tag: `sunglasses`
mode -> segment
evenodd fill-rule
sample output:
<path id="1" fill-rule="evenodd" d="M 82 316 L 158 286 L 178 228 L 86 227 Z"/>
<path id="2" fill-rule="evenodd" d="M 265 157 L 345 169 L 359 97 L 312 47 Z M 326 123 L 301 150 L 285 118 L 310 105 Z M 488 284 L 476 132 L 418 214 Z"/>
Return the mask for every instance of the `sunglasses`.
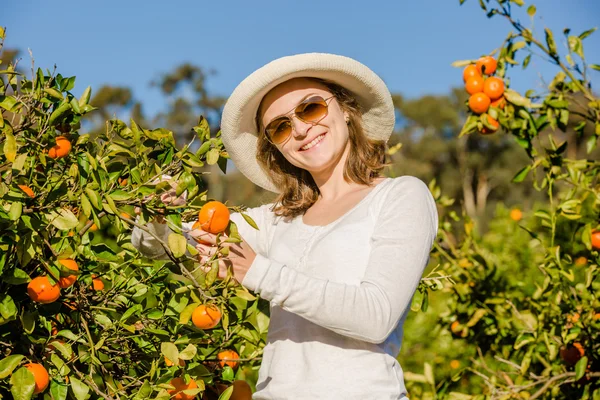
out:
<path id="1" fill-rule="evenodd" d="M 336 96 L 331 96 L 325 99 L 321 96 L 317 95 L 313 95 L 303 101 L 291 111 L 284 115 L 280 116 L 269 122 L 265 128 L 265 133 L 266 137 L 272 144 L 277 145 L 281 144 L 287 141 L 291 135 L 294 128 L 292 117 L 294 114 L 300 120 L 306 123 L 310 123 L 314 125 L 324 118 L 328 115 L 328 101 Z"/>

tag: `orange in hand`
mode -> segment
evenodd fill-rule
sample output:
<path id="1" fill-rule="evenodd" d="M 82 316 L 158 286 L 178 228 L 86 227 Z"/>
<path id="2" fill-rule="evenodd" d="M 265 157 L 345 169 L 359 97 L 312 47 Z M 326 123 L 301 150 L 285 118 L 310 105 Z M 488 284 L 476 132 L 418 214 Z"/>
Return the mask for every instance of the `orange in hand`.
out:
<path id="1" fill-rule="evenodd" d="M 24 367 L 28 369 L 34 376 L 35 384 L 34 394 L 38 394 L 44 391 L 48 387 L 49 383 L 49 376 L 47 371 L 45 367 L 38 363 L 27 363 Z"/>
<path id="2" fill-rule="evenodd" d="M 192 226 L 192 230 L 199 230 L 197 229 L 203 230 L 202 227 L 202 225 L 200 221 L 196 221 Z M 193 239 L 197 242 L 201 244 L 207 245 L 211 245 L 211 243 L 203 240 L 202 241 L 201 237 L 193 237 Z"/>
<path id="3" fill-rule="evenodd" d="M 192 400 L 196 398 L 196 395 L 189 395 L 182 392 L 183 390 L 194 389 L 198 388 L 196 381 L 194 379 L 190 379 L 190 383 L 186 384 L 183 378 L 177 377 L 179 378 L 173 378 L 169 383 L 176 388 L 172 390 L 168 390 L 170 396 L 172 400 Z"/>
<path id="4" fill-rule="evenodd" d="M 232 350 L 225 350 L 218 353 L 218 359 L 221 360 L 219 363 L 222 368 L 226 365 L 228 365 L 232 368 L 236 368 L 238 366 L 238 362 L 234 360 L 239 360 L 239 354 L 236 352 Z"/>
<path id="5" fill-rule="evenodd" d="M 477 66 L 478 70 L 487 75 L 491 75 L 496 71 L 497 67 L 497 62 L 493 57 L 489 56 L 484 56 L 486 57 L 481 57 L 476 63 L 476 68 Z"/>
<path id="6" fill-rule="evenodd" d="M 58 281 L 58 285 L 63 289 L 67 288 L 73 285 L 77 279 L 78 275 L 70 275 L 65 277 L 65 276 L 61 277 Z M 62 265 L 71 270 L 77 271 L 79 270 L 78 265 L 76 261 L 72 259 L 62 259 L 58 261 L 62 264 Z"/>
<path id="7" fill-rule="evenodd" d="M 28 294 L 33 301 L 45 304 L 51 303 L 57 300 L 60 296 L 60 288 L 58 284 L 52 285 L 48 277 L 46 276 L 38 276 L 28 283 L 27 290 Z"/>
<path id="8" fill-rule="evenodd" d="M 221 312 L 216 306 L 212 305 L 206 305 L 202 304 L 195 309 L 192 314 L 192 321 L 195 326 L 200 329 L 211 329 L 215 327 L 219 322 L 221 318 Z"/>
<path id="9" fill-rule="evenodd" d="M 218 201 L 209 201 L 201 209 L 199 213 L 198 221 L 201 225 L 201 229 L 212 234 L 217 234 L 223 232 L 228 226 L 230 218 L 230 213 L 228 208 L 222 203 Z"/>
<path id="10" fill-rule="evenodd" d="M 48 156 L 53 159 L 56 159 L 66 157 L 70 152 L 72 147 L 70 141 L 64 136 L 57 136 L 56 139 L 56 144 L 48 150 Z"/>
<path id="11" fill-rule="evenodd" d="M 468 79 L 465 86 L 466 91 L 471 95 L 476 93 L 483 92 L 484 88 L 484 78 L 481 76 L 475 76 Z"/>
<path id="12" fill-rule="evenodd" d="M 483 92 L 492 100 L 496 100 L 501 98 L 505 90 L 504 83 L 501 78 L 495 77 L 491 77 L 486 79 L 483 86 Z"/>
<path id="13" fill-rule="evenodd" d="M 477 114 L 481 114 L 487 111 L 490 105 L 491 101 L 487 95 L 483 93 L 476 93 L 471 95 L 469 99 L 469 107 L 473 112 Z"/>

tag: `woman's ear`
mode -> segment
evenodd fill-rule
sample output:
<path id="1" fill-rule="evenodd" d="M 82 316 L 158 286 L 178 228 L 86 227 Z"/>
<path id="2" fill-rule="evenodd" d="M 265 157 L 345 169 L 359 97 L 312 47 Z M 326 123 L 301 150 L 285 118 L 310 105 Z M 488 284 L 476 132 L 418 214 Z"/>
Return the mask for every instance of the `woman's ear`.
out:
<path id="1" fill-rule="evenodd" d="M 349 124 L 349 114 L 346 112 L 344 112 L 344 116 L 346 124 Z"/>

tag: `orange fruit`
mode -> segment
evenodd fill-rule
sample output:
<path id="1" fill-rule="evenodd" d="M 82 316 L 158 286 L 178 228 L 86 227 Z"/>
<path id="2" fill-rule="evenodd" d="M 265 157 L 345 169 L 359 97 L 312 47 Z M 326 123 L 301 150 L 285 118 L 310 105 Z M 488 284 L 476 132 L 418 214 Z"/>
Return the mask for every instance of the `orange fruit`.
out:
<path id="1" fill-rule="evenodd" d="M 35 193 L 33 191 L 29 186 L 25 185 L 18 185 L 19 188 L 26 194 L 31 198 L 33 198 L 35 197 Z"/>
<path id="2" fill-rule="evenodd" d="M 487 120 L 489 124 L 493 126 L 493 129 L 489 129 L 485 124 L 480 132 L 482 134 L 489 134 L 493 133 L 497 131 L 500 125 L 498 121 L 492 118 L 491 116 L 487 115 Z"/>
<path id="3" fill-rule="evenodd" d="M 492 101 L 490 105 L 491 107 L 495 107 L 503 110 L 506 104 L 506 100 L 503 98 L 505 97 L 501 97 L 497 99 Z"/>
<path id="4" fill-rule="evenodd" d="M 510 211 L 510 217 L 512 220 L 517 222 L 521 220 L 522 218 L 522 211 L 516 208 Z"/>
<path id="5" fill-rule="evenodd" d="M 190 379 L 190 383 L 186 384 L 183 378 L 177 377 L 179 378 L 173 378 L 169 383 L 176 388 L 172 390 L 168 390 L 172 400 L 193 400 L 197 395 L 189 395 L 181 392 L 184 390 L 190 389 L 194 389 L 198 387 L 196 382 L 194 379 Z"/>
<path id="6" fill-rule="evenodd" d="M 200 209 L 198 220 L 200 222 L 202 230 L 215 234 L 223 232 L 228 226 L 230 218 L 230 211 L 224 204 L 218 201 L 209 201 Z"/>
<path id="7" fill-rule="evenodd" d="M 221 317 L 221 312 L 216 306 L 212 305 L 206 305 L 202 304 L 197 307 L 193 312 L 192 317 L 192 321 L 195 326 L 200 329 L 211 329 L 215 327 L 219 322 Z"/>
<path id="8" fill-rule="evenodd" d="M 174 363 L 166 357 L 164 357 L 165 362 L 166 366 L 168 366 L 169 367 L 174 365 Z M 179 360 L 178 364 L 182 367 L 185 366 L 185 361 L 180 359 Z"/>
<path id="9" fill-rule="evenodd" d="M 462 329 L 461 330 L 460 324 L 458 321 L 454 321 L 451 325 L 450 328 L 451 332 L 455 334 L 459 334 L 460 333 Z"/>
<path id="10" fill-rule="evenodd" d="M 489 56 L 484 56 L 479 59 L 476 63 L 476 68 L 477 66 L 478 70 L 487 75 L 491 75 L 492 74 L 496 71 L 497 67 L 497 62 L 493 57 Z"/>
<path id="11" fill-rule="evenodd" d="M 51 324 L 51 334 L 52 336 L 56 336 L 57 335 L 59 331 L 57 327 L 56 322 L 52 321 Z"/>
<path id="12" fill-rule="evenodd" d="M 93 223 L 88 230 L 92 232 L 96 231 L 98 230 L 98 226 L 94 223 Z"/>
<path id="13" fill-rule="evenodd" d="M 49 278 L 46 276 L 38 276 L 28 283 L 27 290 L 28 294 L 33 301 L 45 304 L 51 303 L 57 300 L 60 296 L 60 288 L 58 284 L 51 285 Z"/>
<path id="14" fill-rule="evenodd" d="M 496 100 L 501 98 L 504 93 L 505 88 L 504 83 L 501 78 L 495 77 L 490 77 L 485 80 L 483 86 L 483 92 L 492 100 Z"/>
<path id="15" fill-rule="evenodd" d="M 126 186 L 128 181 L 128 179 L 126 178 L 118 178 L 118 184 L 121 186 Z"/>
<path id="16" fill-rule="evenodd" d="M 575 263 L 576 266 L 583 266 L 587 265 L 587 258 L 583 256 L 579 256 L 581 257 L 576 258 L 574 263 Z"/>
<path id="17" fill-rule="evenodd" d="M 460 366 L 460 362 L 457 360 L 455 359 L 450 362 L 450 367 L 453 369 L 458 369 Z"/>
<path id="18" fill-rule="evenodd" d="M 70 275 L 68 276 L 62 276 L 58 281 L 58 285 L 63 289 L 67 288 L 73 285 L 77 279 L 78 275 Z M 62 259 L 58 261 L 62 264 L 62 265 L 71 270 L 77 271 L 79 270 L 78 265 L 76 261 L 72 259 Z"/>
<path id="19" fill-rule="evenodd" d="M 48 150 L 48 156 L 53 159 L 56 159 L 66 157 L 70 152 L 72 147 L 70 141 L 64 136 L 57 136 L 56 139 L 56 144 Z"/>
<path id="20" fill-rule="evenodd" d="M 239 356 L 238 353 L 232 350 L 225 350 L 218 353 L 217 358 L 222 361 L 218 362 L 222 368 L 226 365 L 228 365 L 232 368 L 236 368 L 238 366 L 238 362 L 234 360 L 239 360 Z"/>
<path id="21" fill-rule="evenodd" d="M 600 230 L 593 230 L 591 236 L 591 242 L 593 249 L 598 250 L 600 250 Z"/>
<path id="22" fill-rule="evenodd" d="M 468 79 L 472 77 L 481 76 L 481 72 L 475 65 L 471 64 L 471 65 L 466 66 L 464 70 L 463 71 L 463 81 L 466 83 Z"/>
<path id="23" fill-rule="evenodd" d="M 92 275 L 92 284 L 93 290 L 97 291 L 101 291 L 103 290 L 105 286 L 103 281 L 99 278 L 96 278 L 96 275 Z"/>
<path id="24" fill-rule="evenodd" d="M 47 371 L 45 367 L 38 363 L 29 363 L 23 366 L 28 369 L 34 376 L 35 384 L 34 394 L 38 394 L 44 391 L 48 387 L 49 383 L 49 376 Z"/>
<path id="25" fill-rule="evenodd" d="M 121 212 L 120 214 L 123 218 L 132 219 L 131 215 L 126 212 Z"/>
<path id="26" fill-rule="evenodd" d="M 489 97 L 483 93 L 476 93 L 471 95 L 469 99 L 469 107 L 474 113 L 479 114 L 483 113 L 487 111 L 491 102 Z"/>
<path id="27" fill-rule="evenodd" d="M 582 345 L 576 342 L 571 345 L 564 347 L 560 350 L 560 357 L 566 364 L 570 366 L 574 365 L 584 356 L 585 352 Z"/>
<path id="28" fill-rule="evenodd" d="M 202 229 L 202 225 L 198 219 L 192 226 L 192 230 L 198 229 Z M 203 240 L 199 237 L 194 237 L 194 240 L 199 243 L 207 245 L 211 245 L 211 243 Z"/>
<path id="29" fill-rule="evenodd" d="M 476 93 L 483 92 L 484 88 L 484 78 L 481 76 L 473 76 L 475 77 L 470 77 L 466 82 L 465 87 L 466 91 L 471 95 Z"/>

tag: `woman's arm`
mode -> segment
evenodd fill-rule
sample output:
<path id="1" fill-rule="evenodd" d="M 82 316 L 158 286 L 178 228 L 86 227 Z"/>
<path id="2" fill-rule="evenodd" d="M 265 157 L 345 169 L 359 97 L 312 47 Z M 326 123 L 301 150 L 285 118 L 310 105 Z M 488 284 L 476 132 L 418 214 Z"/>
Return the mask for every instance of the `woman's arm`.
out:
<path id="1" fill-rule="evenodd" d="M 437 233 L 438 218 L 435 202 L 426 185 L 417 178 L 405 177 L 397 180 L 388 195 L 377 221 L 371 241 L 372 246 L 365 274 L 359 286 L 349 285 L 312 277 L 283 264 L 272 261 L 262 255 L 257 255 L 242 284 L 266 299 L 314 323 L 346 336 L 373 343 L 382 343 L 395 328 L 408 308 L 428 261 L 431 248 Z"/>

